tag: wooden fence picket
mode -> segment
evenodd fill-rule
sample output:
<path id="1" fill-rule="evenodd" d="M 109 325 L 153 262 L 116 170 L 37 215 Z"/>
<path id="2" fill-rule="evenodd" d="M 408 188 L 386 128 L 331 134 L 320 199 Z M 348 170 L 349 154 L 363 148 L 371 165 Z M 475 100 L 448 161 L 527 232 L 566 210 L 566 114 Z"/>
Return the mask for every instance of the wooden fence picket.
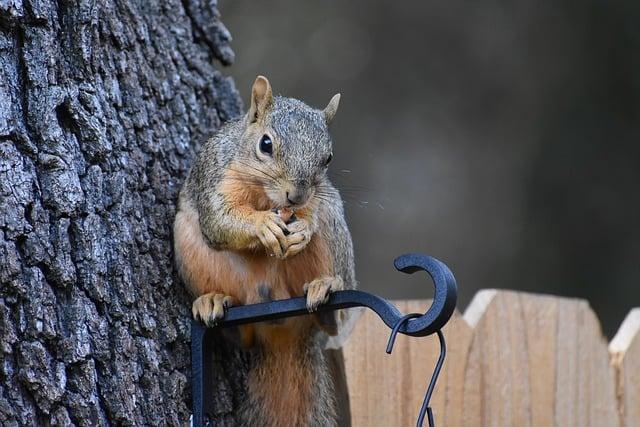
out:
<path id="1" fill-rule="evenodd" d="M 609 347 L 613 367 L 616 373 L 617 383 L 618 407 L 622 421 L 621 425 L 625 427 L 637 427 L 640 423 L 640 308 L 634 308 L 626 317 Z"/>
<path id="2" fill-rule="evenodd" d="M 463 426 L 640 426 L 640 309 L 633 309 L 609 347 L 601 331 L 599 321 L 585 300 L 494 290 L 485 290 L 478 293 L 462 317 L 457 311 L 444 329 L 447 345 L 447 358 L 431 403 L 438 425 L 455 427 Z M 439 353 L 437 337 L 415 338 L 399 335 L 392 356 L 384 352 L 390 330 L 372 312 L 366 312 L 361 318 L 345 348 L 345 362 L 351 399 L 352 425 L 357 426 L 406 426 L 414 424 L 432 371 Z M 430 301 L 395 301 L 398 308 L 404 313 L 424 311 Z"/>

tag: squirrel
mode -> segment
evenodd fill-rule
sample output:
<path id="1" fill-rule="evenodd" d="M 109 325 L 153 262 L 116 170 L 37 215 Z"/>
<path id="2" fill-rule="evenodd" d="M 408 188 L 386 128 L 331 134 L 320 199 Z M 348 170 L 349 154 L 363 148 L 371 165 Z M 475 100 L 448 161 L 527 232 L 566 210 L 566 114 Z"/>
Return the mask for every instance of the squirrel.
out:
<path id="1" fill-rule="evenodd" d="M 248 400 L 239 408 L 241 423 L 279 426 L 320 425 L 337 425 L 336 403 L 323 350 L 328 337 L 337 334 L 343 312 L 316 313 L 318 306 L 326 302 L 331 292 L 356 288 L 352 240 L 345 220 L 342 199 L 327 177 L 327 170 L 333 156 L 331 139 L 328 128 L 338 109 L 341 94 L 335 94 L 324 110 L 317 110 L 296 99 L 273 95 L 270 83 L 264 76 L 258 76 L 252 86 L 250 106 L 246 115 L 226 123 L 204 144 L 181 189 L 174 225 L 174 249 L 178 273 L 194 297 L 192 312 L 194 318 L 212 326 L 221 319 L 228 307 L 306 295 L 306 306 L 312 315 L 276 322 L 239 326 L 242 346 L 260 349 L 257 364 L 248 373 Z"/>

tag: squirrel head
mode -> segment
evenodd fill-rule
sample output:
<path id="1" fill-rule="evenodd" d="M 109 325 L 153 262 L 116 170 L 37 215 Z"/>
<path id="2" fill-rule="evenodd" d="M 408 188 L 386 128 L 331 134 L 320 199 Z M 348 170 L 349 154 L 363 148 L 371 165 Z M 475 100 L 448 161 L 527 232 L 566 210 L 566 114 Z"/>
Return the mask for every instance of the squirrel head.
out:
<path id="1" fill-rule="evenodd" d="M 257 76 L 252 88 L 251 104 L 245 119 L 245 128 L 241 137 L 243 150 L 240 161 L 253 184 L 261 185 L 274 208 L 290 207 L 294 209 L 302 207 L 311 201 L 327 195 L 327 168 L 332 158 L 332 143 L 328 128 L 336 113 L 339 104 L 340 94 L 335 95 L 324 110 L 318 110 L 310 107 L 298 100 L 273 95 L 269 81 L 264 76 Z"/>

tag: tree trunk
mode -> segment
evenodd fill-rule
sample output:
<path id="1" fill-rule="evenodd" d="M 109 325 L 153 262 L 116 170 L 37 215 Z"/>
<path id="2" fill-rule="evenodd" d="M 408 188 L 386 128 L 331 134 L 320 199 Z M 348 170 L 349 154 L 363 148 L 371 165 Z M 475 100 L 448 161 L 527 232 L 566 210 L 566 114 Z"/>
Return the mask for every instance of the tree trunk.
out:
<path id="1" fill-rule="evenodd" d="M 241 102 L 232 80 L 223 76 L 212 64 L 215 59 L 226 65 L 233 60 L 229 34 L 220 21 L 215 1 L 77 0 L 0 0 L 0 425 L 183 425 L 189 422 L 190 402 L 189 300 L 174 271 L 172 259 L 171 230 L 178 190 L 199 146 L 225 119 L 241 114 Z M 242 397 L 240 384 L 247 368 L 245 357 L 227 348 L 224 359 L 217 361 L 220 370 L 216 423 L 233 423 L 233 403 Z"/>

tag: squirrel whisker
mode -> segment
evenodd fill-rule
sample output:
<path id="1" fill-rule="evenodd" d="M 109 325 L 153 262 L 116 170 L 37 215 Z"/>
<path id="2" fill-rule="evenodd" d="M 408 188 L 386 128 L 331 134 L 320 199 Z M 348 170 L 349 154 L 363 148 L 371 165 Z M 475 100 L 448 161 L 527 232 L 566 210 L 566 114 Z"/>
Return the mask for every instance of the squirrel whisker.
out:
<path id="1" fill-rule="evenodd" d="M 241 157 L 240 159 L 235 159 L 236 162 L 242 165 L 262 174 L 266 177 L 270 178 L 275 181 L 277 181 L 277 177 L 260 168 L 256 167 L 256 166 L 244 161 L 243 162 Z"/>
<path id="2" fill-rule="evenodd" d="M 247 171 L 239 170 L 230 167 L 229 170 L 237 174 L 239 176 L 229 176 L 228 179 L 233 181 L 251 184 L 255 186 L 262 186 L 266 178 L 262 176 L 246 172 Z M 271 181 L 271 179 L 268 180 Z"/>

